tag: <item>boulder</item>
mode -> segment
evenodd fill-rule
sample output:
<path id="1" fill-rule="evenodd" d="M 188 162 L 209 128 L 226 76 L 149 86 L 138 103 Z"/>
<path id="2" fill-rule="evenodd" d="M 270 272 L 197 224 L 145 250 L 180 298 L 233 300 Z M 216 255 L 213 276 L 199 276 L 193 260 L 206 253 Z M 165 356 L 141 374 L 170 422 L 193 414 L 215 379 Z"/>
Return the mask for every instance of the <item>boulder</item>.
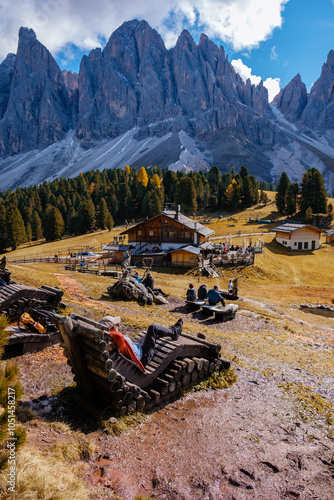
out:
<path id="1" fill-rule="evenodd" d="M 108 287 L 108 292 L 110 297 L 120 299 L 122 300 L 135 301 L 142 305 L 152 305 L 155 300 L 154 294 L 146 288 L 143 284 L 139 283 L 133 278 L 130 276 L 124 276 L 113 285 Z"/>

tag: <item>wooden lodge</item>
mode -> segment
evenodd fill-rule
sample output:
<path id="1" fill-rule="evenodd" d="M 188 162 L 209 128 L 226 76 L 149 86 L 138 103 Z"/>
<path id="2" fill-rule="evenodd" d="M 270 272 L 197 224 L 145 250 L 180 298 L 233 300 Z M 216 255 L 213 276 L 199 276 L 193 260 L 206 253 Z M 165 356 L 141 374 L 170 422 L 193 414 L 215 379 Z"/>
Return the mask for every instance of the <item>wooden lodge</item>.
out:
<path id="1" fill-rule="evenodd" d="M 286 223 L 273 229 L 276 233 L 276 241 L 289 249 L 289 251 L 298 250 L 314 250 L 320 248 L 320 239 L 322 230 L 314 226 L 308 224 Z"/>
<path id="2" fill-rule="evenodd" d="M 128 236 L 128 244 L 132 246 L 131 257 L 131 263 L 137 265 L 141 263 L 141 258 L 148 255 L 153 258 L 156 265 L 176 265 L 193 267 L 197 262 L 200 251 L 199 246 L 210 239 L 208 238 L 213 235 L 214 231 L 194 220 L 182 214 L 178 205 L 175 210 L 164 210 L 159 214 L 151 218 L 141 222 L 121 233 Z"/>
<path id="3" fill-rule="evenodd" d="M 145 248 L 155 251 L 162 250 L 173 250 L 182 246 L 191 245 L 198 246 L 208 240 L 210 236 L 214 234 L 214 231 L 192 219 L 184 215 L 180 211 L 179 205 L 175 210 L 164 210 L 161 213 L 130 228 L 120 234 L 128 236 L 128 243 L 135 247 L 136 250 L 142 250 Z"/>

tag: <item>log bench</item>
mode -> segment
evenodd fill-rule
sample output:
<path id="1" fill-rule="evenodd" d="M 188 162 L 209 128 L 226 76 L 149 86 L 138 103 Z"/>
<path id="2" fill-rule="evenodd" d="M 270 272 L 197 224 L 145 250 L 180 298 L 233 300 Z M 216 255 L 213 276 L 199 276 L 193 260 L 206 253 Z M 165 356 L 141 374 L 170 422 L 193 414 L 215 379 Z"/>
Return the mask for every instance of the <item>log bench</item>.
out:
<path id="1" fill-rule="evenodd" d="M 222 359 L 220 355 L 220 345 L 183 333 L 174 341 L 167 336 L 157 340 L 154 357 L 143 372 L 138 365 L 122 355 L 114 345 L 110 352 L 106 346 L 111 343 L 110 336 L 102 325 L 90 319 L 74 314 L 65 317 L 55 314 L 52 319 L 59 329 L 62 337 L 62 347 L 74 374 L 74 379 L 79 390 L 87 401 L 94 405 L 99 404 L 112 407 L 117 414 L 122 415 L 138 410 L 149 409 L 180 395 L 183 389 L 190 387 L 215 371 L 229 368 L 230 362 Z M 141 332 L 136 339 L 143 336 L 147 332 Z"/>
<path id="2" fill-rule="evenodd" d="M 48 332 L 44 334 L 40 333 L 34 333 L 21 330 L 17 326 L 8 327 L 10 333 L 8 338 L 4 347 L 4 353 L 3 357 L 4 359 L 25 354 L 31 352 L 39 351 L 54 344 L 59 343 L 60 339 L 60 331 Z"/>
<path id="3" fill-rule="evenodd" d="M 38 289 L 24 285 L 15 283 L 0 287 L 0 314 L 3 313 L 7 315 L 11 320 L 19 319 L 22 313 L 29 311 L 31 307 L 44 306 L 51 305 L 57 307 L 60 303 L 63 295 L 63 291 L 57 288 L 51 287 L 44 285 Z"/>

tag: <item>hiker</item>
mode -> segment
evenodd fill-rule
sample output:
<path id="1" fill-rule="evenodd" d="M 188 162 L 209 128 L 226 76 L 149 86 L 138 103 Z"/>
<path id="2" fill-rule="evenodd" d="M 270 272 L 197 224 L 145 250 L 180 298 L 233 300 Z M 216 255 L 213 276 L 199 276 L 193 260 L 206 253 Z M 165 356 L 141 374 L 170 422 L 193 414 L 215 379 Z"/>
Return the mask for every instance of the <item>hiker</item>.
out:
<path id="1" fill-rule="evenodd" d="M 132 276 L 138 283 L 142 283 L 142 280 L 139 275 L 138 272 L 135 272 Z"/>
<path id="2" fill-rule="evenodd" d="M 228 292 L 232 294 L 233 292 L 233 284 L 231 278 L 228 283 Z"/>
<path id="3" fill-rule="evenodd" d="M 190 286 L 189 287 L 186 293 L 186 300 L 189 301 L 195 301 L 196 299 L 196 291 L 192 283 L 188 285 Z"/>
<path id="4" fill-rule="evenodd" d="M 168 296 L 168 294 L 164 292 L 159 288 L 155 288 L 155 283 L 151 273 L 148 273 L 146 277 L 143 281 L 143 283 L 146 288 L 150 288 L 152 291 L 153 292 L 157 292 L 164 296 Z"/>
<path id="5" fill-rule="evenodd" d="M 216 285 L 215 284 L 214 288 L 209 290 L 208 293 L 208 297 L 209 305 L 216 306 L 219 301 L 220 301 L 223 306 L 225 306 L 225 302 L 224 299 L 218 291 L 218 286 Z"/>
<path id="6" fill-rule="evenodd" d="M 202 284 L 198 289 L 197 295 L 198 299 L 203 300 L 205 300 L 207 297 L 207 286 L 206 284 Z"/>
<path id="7" fill-rule="evenodd" d="M 150 325 L 147 330 L 146 335 L 137 342 L 132 341 L 130 338 L 118 331 L 118 327 L 121 321 L 121 317 L 116 317 L 106 316 L 99 321 L 100 324 L 107 327 L 112 341 L 123 355 L 134 362 L 145 372 L 145 366 L 153 359 L 156 341 L 158 338 L 170 336 L 173 340 L 177 340 L 183 329 L 183 319 L 181 318 L 172 326 L 168 328 L 154 324 Z"/>

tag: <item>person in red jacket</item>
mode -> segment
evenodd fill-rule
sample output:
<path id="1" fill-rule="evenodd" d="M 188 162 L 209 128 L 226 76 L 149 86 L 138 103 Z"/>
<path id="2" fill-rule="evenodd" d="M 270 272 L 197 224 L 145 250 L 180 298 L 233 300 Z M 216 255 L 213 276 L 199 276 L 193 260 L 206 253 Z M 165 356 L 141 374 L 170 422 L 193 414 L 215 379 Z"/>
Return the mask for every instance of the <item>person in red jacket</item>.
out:
<path id="1" fill-rule="evenodd" d="M 107 327 L 112 341 L 123 355 L 134 362 L 145 372 L 145 366 L 150 362 L 154 355 L 156 340 L 161 337 L 170 336 L 173 340 L 177 340 L 183 328 L 183 319 L 181 318 L 172 326 L 168 328 L 158 325 L 153 324 L 149 326 L 145 336 L 141 338 L 138 342 L 135 342 L 117 330 L 121 320 L 120 316 L 115 317 L 107 316 L 98 321 L 101 325 Z"/>

